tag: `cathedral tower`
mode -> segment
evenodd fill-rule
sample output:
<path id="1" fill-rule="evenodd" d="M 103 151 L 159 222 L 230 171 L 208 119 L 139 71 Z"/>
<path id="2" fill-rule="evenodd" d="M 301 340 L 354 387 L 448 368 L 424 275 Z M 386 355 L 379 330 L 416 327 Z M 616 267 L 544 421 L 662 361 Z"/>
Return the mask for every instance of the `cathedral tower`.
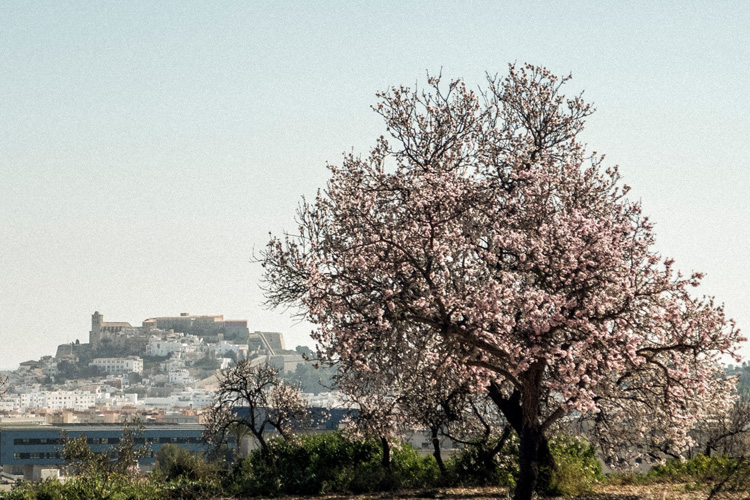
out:
<path id="1" fill-rule="evenodd" d="M 102 316 L 97 310 L 92 316 L 92 328 L 90 332 L 89 342 L 94 350 L 97 349 L 101 340 L 101 335 L 103 319 L 103 314 Z"/>

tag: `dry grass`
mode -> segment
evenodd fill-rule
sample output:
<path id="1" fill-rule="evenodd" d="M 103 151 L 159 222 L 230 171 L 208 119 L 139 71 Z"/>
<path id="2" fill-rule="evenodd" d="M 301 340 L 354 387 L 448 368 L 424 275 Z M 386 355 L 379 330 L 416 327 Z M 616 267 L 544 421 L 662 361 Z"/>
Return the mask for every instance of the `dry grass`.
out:
<path id="1" fill-rule="evenodd" d="M 448 500 L 494 500 L 507 498 L 507 489 L 498 487 L 483 487 L 479 488 L 438 488 L 412 491 L 408 490 L 392 492 L 371 493 L 358 495 L 346 494 L 333 494 L 305 497 L 277 497 L 273 499 L 257 498 L 253 500 L 351 500 L 433 500 L 437 499 Z"/>
<path id="2" fill-rule="evenodd" d="M 338 494 L 309 497 L 282 497 L 273 500 L 397 500 L 495 500 L 508 498 L 506 489 L 497 487 L 484 487 L 482 488 L 438 488 L 425 490 L 407 491 L 353 495 Z M 573 500 L 705 500 L 708 495 L 708 491 L 688 491 L 685 484 L 649 484 L 645 485 L 601 485 L 597 487 L 595 493 L 582 497 L 578 497 Z M 716 500 L 750 500 L 750 495 L 745 492 L 733 494 L 723 494 Z M 569 500 L 559 498 L 556 500 Z"/>
<path id="3" fill-rule="evenodd" d="M 705 500 L 709 494 L 709 489 L 704 489 L 690 492 L 685 483 L 677 483 L 673 484 L 665 483 L 661 484 L 633 485 L 603 485 L 597 488 L 597 493 L 602 495 L 603 499 L 618 498 L 637 500 Z M 718 494 L 713 498 L 716 500 L 750 500 L 750 492 L 737 492 L 735 493 L 723 492 Z"/>

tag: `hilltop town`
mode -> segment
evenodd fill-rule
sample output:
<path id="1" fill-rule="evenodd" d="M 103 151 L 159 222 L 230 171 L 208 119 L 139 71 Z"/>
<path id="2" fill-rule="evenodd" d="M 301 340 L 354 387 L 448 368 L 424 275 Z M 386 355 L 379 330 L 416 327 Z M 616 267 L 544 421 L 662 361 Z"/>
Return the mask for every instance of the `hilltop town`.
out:
<path id="1" fill-rule="evenodd" d="M 188 313 L 144 319 L 140 327 L 119 321 L 106 321 L 99 311 L 93 313 L 87 344 L 77 341 L 59 345 L 55 354 L 21 363 L 17 370 L 3 373 L 4 393 L 0 401 L 0 422 L 31 422 L 64 424 L 85 423 L 119 423 L 137 414 L 148 422 L 171 423 L 201 423 L 201 409 L 211 402 L 217 382 L 216 373 L 243 359 L 255 364 L 266 363 L 277 368 L 282 377 L 299 384 L 312 405 L 330 407 L 338 404 L 337 394 L 329 390 L 330 373 L 325 370 L 314 370 L 309 360 L 311 352 L 307 346 L 298 346 L 293 350 L 287 349 L 282 332 L 249 331 L 246 320 L 229 320 L 220 315 L 192 315 Z"/>

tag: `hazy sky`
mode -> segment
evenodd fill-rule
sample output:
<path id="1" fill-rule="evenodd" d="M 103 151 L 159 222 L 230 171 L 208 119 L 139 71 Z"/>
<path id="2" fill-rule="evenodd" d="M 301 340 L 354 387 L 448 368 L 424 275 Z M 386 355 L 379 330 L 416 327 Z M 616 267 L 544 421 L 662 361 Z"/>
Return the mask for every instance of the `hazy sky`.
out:
<path id="1" fill-rule="evenodd" d="M 0 12 L 0 368 L 15 368 L 20 361 L 54 353 L 58 343 L 87 341 L 91 314 L 98 309 L 107 320 L 140 324 L 143 319 L 186 312 L 249 320 L 250 329 L 284 331 L 289 346 L 308 342 L 309 325 L 296 323 L 286 311 L 265 311 L 258 283 L 260 267 L 250 263 L 253 251 L 264 247 L 269 233 L 294 228 L 293 214 L 301 195 L 312 195 L 327 179 L 326 162 L 338 163 L 344 151 L 366 152 L 385 128 L 370 108 L 375 92 L 393 85 L 423 83 L 427 70 L 480 85 L 486 71 L 503 74 L 509 62 L 531 62 L 574 77 L 568 92 L 581 91 L 598 109 L 584 132 L 590 149 L 605 153 L 609 164 L 619 164 L 626 181 L 656 224 L 659 251 L 676 259 L 679 269 L 707 272 L 702 292 L 714 295 L 749 333 L 750 322 L 750 3 L 742 2 L 366 2 L 128 2 L 54 2 L 1 2 Z"/>

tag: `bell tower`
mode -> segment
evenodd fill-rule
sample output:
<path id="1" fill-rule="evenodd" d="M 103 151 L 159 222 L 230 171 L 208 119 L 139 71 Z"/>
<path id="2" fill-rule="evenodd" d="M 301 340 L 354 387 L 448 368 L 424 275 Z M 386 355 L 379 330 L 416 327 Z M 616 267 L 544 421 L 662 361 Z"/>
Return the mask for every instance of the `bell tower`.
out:
<path id="1" fill-rule="evenodd" d="M 101 340 L 101 332 L 103 320 L 103 315 L 96 311 L 92 316 L 92 327 L 89 338 L 89 342 L 94 350 L 97 349 Z"/>

